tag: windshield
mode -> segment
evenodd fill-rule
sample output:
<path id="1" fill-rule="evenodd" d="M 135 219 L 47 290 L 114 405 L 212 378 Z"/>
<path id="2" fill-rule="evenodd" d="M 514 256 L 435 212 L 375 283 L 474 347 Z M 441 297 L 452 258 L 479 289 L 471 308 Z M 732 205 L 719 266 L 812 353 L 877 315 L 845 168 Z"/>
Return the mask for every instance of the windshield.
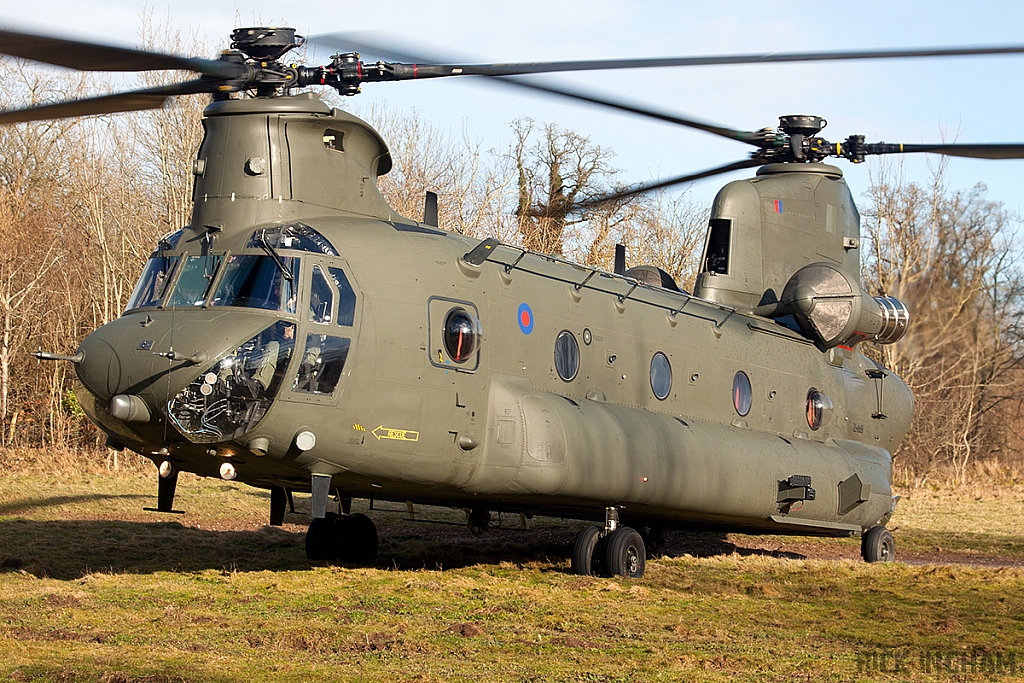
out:
<path id="1" fill-rule="evenodd" d="M 223 256 L 190 256 L 181 268 L 181 274 L 173 291 L 164 306 L 202 306 L 205 302 L 209 287 L 216 273 Z"/>
<path id="2" fill-rule="evenodd" d="M 211 303 L 215 306 L 238 306 L 283 311 L 290 313 L 296 313 L 296 296 L 299 268 L 299 259 L 294 257 L 280 257 L 285 271 L 291 275 L 290 281 L 270 256 L 242 255 L 235 255 L 230 257 L 225 265 L 225 271 Z"/>
<path id="3" fill-rule="evenodd" d="M 333 245 L 316 230 L 302 223 L 297 223 L 292 225 L 282 226 L 273 226 L 256 230 L 250 238 L 246 248 L 263 248 L 264 244 L 274 249 L 285 249 L 306 251 L 334 256 L 338 255 Z"/>
<path id="4" fill-rule="evenodd" d="M 154 256 L 148 262 L 133 293 L 126 306 L 126 310 L 137 308 L 157 305 L 163 297 L 168 284 L 171 280 L 179 261 L 177 256 L 172 257 Z"/>

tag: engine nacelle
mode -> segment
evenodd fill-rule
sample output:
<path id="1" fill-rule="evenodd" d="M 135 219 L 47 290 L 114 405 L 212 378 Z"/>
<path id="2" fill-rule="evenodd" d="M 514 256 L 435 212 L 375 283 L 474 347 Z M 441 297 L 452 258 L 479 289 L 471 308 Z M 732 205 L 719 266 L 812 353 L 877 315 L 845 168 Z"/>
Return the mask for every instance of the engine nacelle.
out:
<path id="1" fill-rule="evenodd" d="M 908 329 L 910 316 L 909 311 L 904 303 L 894 297 L 872 297 L 863 292 L 858 282 L 830 263 L 814 263 L 800 268 L 790 279 L 783 290 L 782 301 L 785 305 L 785 312 L 793 314 L 802 331 L 808 334 L 824 347 L 829 348 L 842 345 L 852 347 L 865 340 L 886 344 L 895 342 L 902 338 Z"/>

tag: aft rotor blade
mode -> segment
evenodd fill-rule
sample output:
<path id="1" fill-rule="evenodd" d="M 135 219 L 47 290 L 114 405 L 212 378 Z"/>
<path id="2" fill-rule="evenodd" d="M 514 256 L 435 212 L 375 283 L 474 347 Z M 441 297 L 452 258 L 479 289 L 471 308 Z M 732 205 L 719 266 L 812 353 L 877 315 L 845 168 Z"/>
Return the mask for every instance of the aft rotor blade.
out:
<path id="1" fill-rule="evenodd" d="M 1005 45 L 950 48 L 933 48 L 890 50 L 862 50 L 728 55 L 655 58 L 480 64 L 456 64 L 420 63 L 417 78 L 424 78 L 471 75 L 508 76 L 559 72 L 667 67 L 781 63 L 792 62 L 951 57 L 1017 54 L 1024 54 L 1024 45 Z M 365 34 L 336 33 L 313 37 L 309 41 L 340 49 L 366 52 L 391 59 L 417 62 L 416 58 L 394 49 L 366 42 Z"/>
<path id="2" fill-rule="evenodd" d="M 190 81 L 152 88 L 74 100 L 45 104 L 9 111 L 0 111 L 0 124 L 9 124 L 40 120 L 54 119 L 160 108 L 168 98 L 174 96 L 211 92 L 217 88 L 217 82 L 204 79 Z"/>
<path id="3" fill-rule="evenodd" d="M 625 189 L 617 192 L 580 202 L 578 206 L 585 208 L 590 208 L 602 204 L 669 187 L 729 172 L 764 165 L 766 161 L 755 159 L 746 159 L 710 169 L 700 172 L 640 185 Z"/>
<path id="4" fill-rule="evenodd" d="M 865 155 L 884 154 L 917 153 L 934 153 L 948 156 L 987 159 L 1024 159 L 1024 143 L 939 144 L 868 143 L 861 146 Z"/>
<path id="5" fill-rule="evenodd" d="M 231 77 L 238 73 L 238 66 L 224 61 L 182 57 L 156 52 L 117 47 L 50 36 L 36 35 L 0 29 L 0 54 L 83 71 L 126 72 L 162 70 L 179 70 L 190 71 L 212 76 Z"/>
<path id="6" fill-rule="evenodd" d="M 758 146 L 752 139 L 752 133 L 684 117 L 613 99 L 606 96 L 588 93 L 582 90 L 500 76 L 492 76 L 495 82 L 555 95 L 683 126 L 700 130 L 732 140 L 737 140 Z M 372 36 L 364 33 L 343 33 L 312 37 L 308 40 L 312 43 L 316 43 L 335 48 L 367 53 L 388 59 L 414 63 L 436 61 L 436 59 L 428 59 L 423 55 L 415 55 L 389 47 L 384 47 L 371 42 Z"/>

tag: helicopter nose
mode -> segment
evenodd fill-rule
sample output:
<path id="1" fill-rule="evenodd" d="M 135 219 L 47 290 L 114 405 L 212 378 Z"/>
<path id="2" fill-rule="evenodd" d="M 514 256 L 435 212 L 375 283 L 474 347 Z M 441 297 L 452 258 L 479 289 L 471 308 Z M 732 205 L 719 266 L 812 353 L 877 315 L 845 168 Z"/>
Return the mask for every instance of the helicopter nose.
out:
<path id="1" fill-rule="evenodd" d="M 115 395 L 137 393 L 152 383 L 155 374 L 158 370 L 155 364 L 158 358 L 153 352 L 162 342 L 167 331 L 157 324 L 145 329 L 127 318 L 120 318 L 101 327 L 86 338 L 78 349 L 84 353 L 82 361 L 76 365 L 79 381 L 99 400 L 107 404 Z"/>
<path id="2" fill-rule="evenodd" d="M 122 365 L 116 348 L 106 339 L 100 338 L 94 333 L 83 342 L 79 349 L 84 352 L 84 358 L 76 367 L 79 378 L 83 385 L 98 398 L 107 401 L 116 394 L 122 378 Z"/>

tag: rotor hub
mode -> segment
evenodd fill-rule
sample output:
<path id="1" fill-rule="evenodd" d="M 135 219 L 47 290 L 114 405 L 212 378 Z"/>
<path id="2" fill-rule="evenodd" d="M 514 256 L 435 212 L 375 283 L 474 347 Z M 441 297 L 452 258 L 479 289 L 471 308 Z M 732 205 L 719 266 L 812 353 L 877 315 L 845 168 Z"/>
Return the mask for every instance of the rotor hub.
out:
<path id="1" fill-rule="evenodd" d="M 289 51 L 305 44 L 305 38 L 296 34 L 295 28 L 279 27 L 250 27 L 234 29 L 231 36 L 232 40 L 231 47 L 242 52 L 250 58 L 259 61 L 276 61 Z"/>
<path id="2" fill-rule="evenodd" d="M 780 117 L 780 122 L 779 129 L 783 132 L 789 135 L 801 135 L 805 137 L 810 137 L 815 135 L 821 131 L 827 124 L 826 120 L 820 116 L 808 115 L 789 115 Z"/>

